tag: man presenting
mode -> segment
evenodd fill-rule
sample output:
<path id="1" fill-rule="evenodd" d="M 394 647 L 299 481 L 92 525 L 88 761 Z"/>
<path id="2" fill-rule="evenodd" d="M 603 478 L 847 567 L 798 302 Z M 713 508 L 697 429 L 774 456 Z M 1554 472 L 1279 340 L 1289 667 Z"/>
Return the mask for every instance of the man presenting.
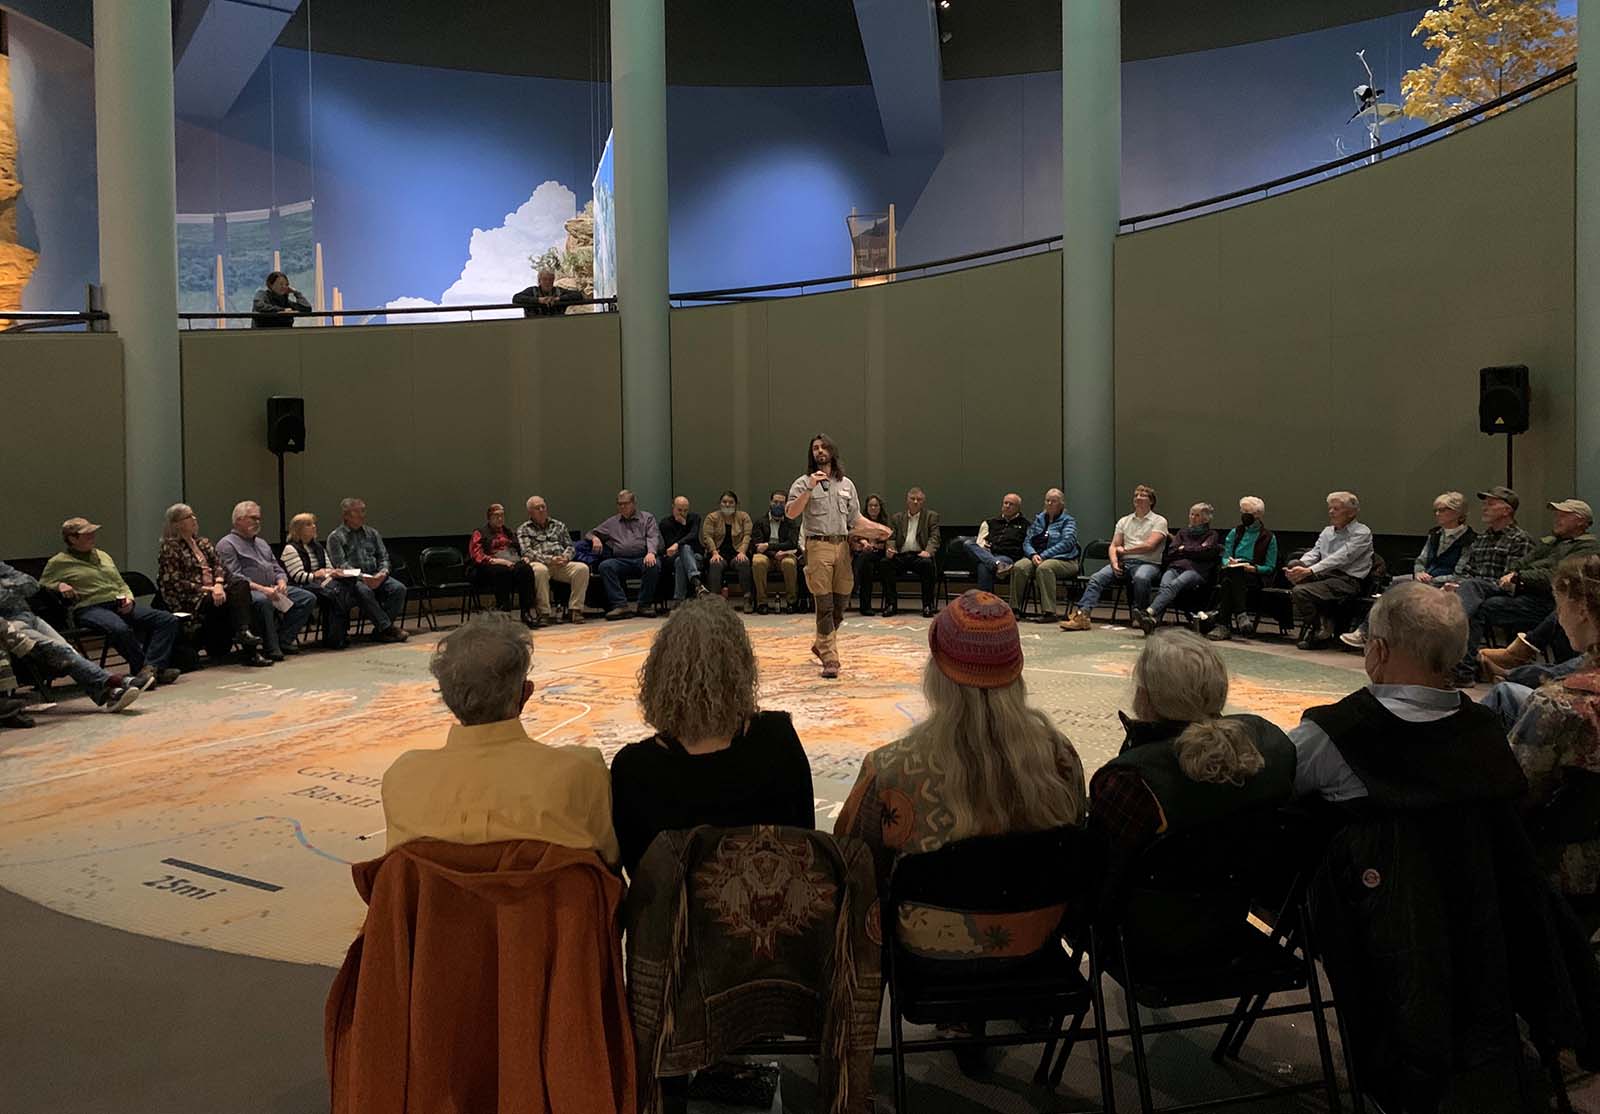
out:
<path id="1" fill-rule="evenodd" d="M 852 563 L 847 541 L 850 533 L 885 541 L 892 535 L 890 528 L 865 518 L 854 484 L 845 476 L 834 443 L 824 433 L 813 437 L 808 455 L 808 472 L 792 483 L 785 511 L 787 518 L 801 519 L 806 545 L 806 580 L 816 602 L 816 635 L 811 652 L 822 662 L 822 677 L 835 678 L 840 674 L 836 634 L 853 586 Z"/>

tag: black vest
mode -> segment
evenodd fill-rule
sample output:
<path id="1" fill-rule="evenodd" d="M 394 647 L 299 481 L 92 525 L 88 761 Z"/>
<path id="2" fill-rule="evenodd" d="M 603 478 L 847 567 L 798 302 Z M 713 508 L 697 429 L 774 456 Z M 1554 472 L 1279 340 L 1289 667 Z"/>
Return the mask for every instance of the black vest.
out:
<path id="1" fill-rule="evenodd" d="M 308 544 L 297 541 L 288 542 L 289 547 L 295 549 L 300 557 L 303 570 L 307 574 L 326 568 L 329 564 L 327 552 L 325 545 L 321 540 L 314 540 Z"/>
<path id="2" fill-rule="evenodd" d="M 1526 781 L 1507 741 L 1498 713 L 1462 695 L 1457 713 L 1428 722 L 1407 722 L 1383 706 L 1369 688 L 1363 687 L 1335 704 L 1309 708 L 1303 716 L 1320 727 L 1367 789 L 1371 805 L 1387 810 L 1430 808 L 1521 797 Z"/>
<path id="3" fill-rule="evenodd" d="M 1275 804 L 1287 803 L 1293 793 L 1296 753 L 1292 743 L 1278 727 L 1255 715 L 1240 715 L 1221 718 L 1246 724 L 1266 766 L 1241 786 L 1194 781 L 1180 769 L 1173 743 L 1189 724 L 1178 722 L 1143 722 L 1124 719 L 1127 735 L 1122 752 L 1105 767 L 1130 770 L 1138 774 L 1156 797 L 1166 821 L 1163 834 L 1185 830 Z"/>
<path id="4" fill-rule="evenodd" d="M 1023 555 L 1023 547 L 1029 523 L 1027 517 L 1019 514 L 1015 519 L 1009 521 L 1000 516 L 985 520 L 989 531 L 986 538 L 990 550 L 994 555 L 1017 559 Z"/>

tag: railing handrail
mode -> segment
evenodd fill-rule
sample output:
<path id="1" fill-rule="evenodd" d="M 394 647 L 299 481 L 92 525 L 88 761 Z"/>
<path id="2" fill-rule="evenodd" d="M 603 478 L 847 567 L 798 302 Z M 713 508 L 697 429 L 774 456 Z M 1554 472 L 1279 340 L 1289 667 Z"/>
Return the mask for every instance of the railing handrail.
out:
<path id="1" fill-rule="evenodd" d="M 476 304 L 360 309 L 345 308 L 297 313 L 295 317 L 375 317 L 379 316 L 501 311 L 523 311 L 525 306 L 509 303 Z M 178 314 L 179 320 L 254 320 L 258 318 L 276 319 L 268 315 L 245 311 L 183 311 Z M 574 300 L 563 303 L 566 307 L 589 305 L 615 305 L 616 299 L 612 298 Z"/>

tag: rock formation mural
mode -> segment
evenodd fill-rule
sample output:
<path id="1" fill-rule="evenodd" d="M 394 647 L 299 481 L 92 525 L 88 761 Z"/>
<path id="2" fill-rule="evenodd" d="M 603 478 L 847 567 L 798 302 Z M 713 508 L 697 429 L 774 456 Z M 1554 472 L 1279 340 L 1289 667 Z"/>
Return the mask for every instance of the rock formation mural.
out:
<path id="1" fill-rule="evenodd" d="M 18 243 L 17 208 L 22 189 L 17 170 L 18 142 L 14 119 L 9 57 L 0 52 L 0 311 L 22 309 L 22 292 L 37 264 L 38 254 Z M 10 323 L 0 317 L 0 329 Z"/>

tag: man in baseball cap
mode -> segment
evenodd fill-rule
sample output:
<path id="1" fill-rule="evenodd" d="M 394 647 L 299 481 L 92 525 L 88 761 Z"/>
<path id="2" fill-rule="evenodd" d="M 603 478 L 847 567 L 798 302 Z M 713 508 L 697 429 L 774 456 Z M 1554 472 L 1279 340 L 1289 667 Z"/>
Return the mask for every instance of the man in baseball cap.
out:
<path id="1" fill-rule="evenodd" d="M 67 548 L 49 559 L 39 580 L 43 587 L 58 593 L 81 626 L 102 634 L 123 657 L 134 676 L 132 680 L 142 691 L 154 683 L 167 684 L 177 680 L 181 672 L 169 664 L 180 625 L 176 616 L 138 602 L 111 556 L 95 546 L 100 526 L 81 516 L 66 519 L 60 528 Z"/>
<path id="2" fill-rule="evenodd" d="M 1482 501 L 1498 500 L 1508 505 L 1514 513 L 1520 506 L 1520 498 L 1514 490 L 1504 485 L 1497 485 L 1487 489 L 1476 492 L 1477 497 Z"/>
<path id="3" fill-rule="evenodd" d="M 1600 553 L 1600 542 L 1589 531 L 1593 521 L 1593 511 L 1585 501 L 1574 498 L 1547 503 L 1554 513 L 1552 533 L 1539 540 L 1525 556 L 1508 564 L 1507 571 L 1496 580 L 1476 579 L 1461 582 L 1457 592 L 1469 621 L 1469 643 L 1465 657 L 1456 669 L 1455 680 L 1467 687 L 1476 682 L 1478 651 L 1491 628 L 1508 628 L 1520 633 L 1532 630 L 1554 610 L 1552 583 L 1556 568 L 1567 558 Z M 1564 660 L 1558 648 L 1558 660 Z"/>

